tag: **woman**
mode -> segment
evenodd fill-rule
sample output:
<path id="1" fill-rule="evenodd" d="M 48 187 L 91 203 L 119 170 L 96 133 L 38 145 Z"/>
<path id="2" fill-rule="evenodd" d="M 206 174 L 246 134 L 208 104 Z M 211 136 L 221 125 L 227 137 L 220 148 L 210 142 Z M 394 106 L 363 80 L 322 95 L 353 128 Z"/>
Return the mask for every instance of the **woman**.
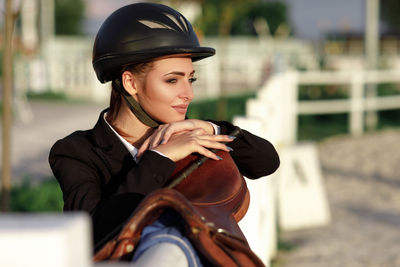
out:
<path id="1" fill-rule="evenodd" d="M 198 153 L 214 160 L 222 160 L 209 149 L 229 151 L 242 174 L 250 178 L 256 178 L 267 175 L 275 171 L 279 164 L 279 158 L 273 146 L 267 141 L 243 130 L 242 137 L 235 139 L 228 134 L 236 127 L 227 122 L 214 122 L 190 119 L 185 119 L 188 106 L 194 97 L 192 83 L 196 80 L 192 62 L 212 55 L 216 52 L 213 48 L 201 47 L 190 23 L 178 12 L 164 5 L 145 3 L 139 3 L 123 7 L 111 14 L 103 24 L 97 35 L 93 50 L 93 65 L 98 78 L 102 83 L 112 81 L 112 90 L 109 109 L 103 111 L 93 129 L 84 131 L 77 131 L 57 142 L 50 151 L 49 162 L 55 176 L 59 182 L 63 192 L 64 210 L 81 210 L 89 212 L 93 221 L 93 231 L 95 244 L 110 238 L 114 230 L 126 220 L 145 196 L 156 189 L 163 187 L 175 168 L 175 162 L 193 153 Z M 156 231 L 162 231 L 171 220 L 163 218 Z M 180 236 L 182 242 L 188 243 L 184 236 Z M 180 235 L 178 230 L 171 235 Z"/>

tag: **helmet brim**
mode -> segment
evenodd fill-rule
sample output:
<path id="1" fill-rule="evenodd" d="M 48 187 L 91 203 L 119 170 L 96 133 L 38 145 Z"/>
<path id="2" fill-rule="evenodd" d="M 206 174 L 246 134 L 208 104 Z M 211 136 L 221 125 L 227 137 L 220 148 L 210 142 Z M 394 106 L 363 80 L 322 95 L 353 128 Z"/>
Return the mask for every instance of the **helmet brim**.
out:
<path id="1" fill-rule="evenodd" d="M 126 53 L 110 54 L 100 57 L 93 61 L 93 67 L 98 70 L 97 72 L 97 78 L 103 83 L 110 81 L 117 77 L 120 74 L 110 71 L 113 70 L 118 69 L 117 67 L 142 63 L 150 61 L 160 57 L 168 55 L 181 54 L 187 54 L 191 57 L 193 62 L 212 56 L 216 53 L 214 48 L 206 47 L 186 47 L 167 47 L 166 48 L 162 48 L 143 50 L 139 52 L 131 53 Z M 99 74 L 103 74 L 102 76 Z"/>

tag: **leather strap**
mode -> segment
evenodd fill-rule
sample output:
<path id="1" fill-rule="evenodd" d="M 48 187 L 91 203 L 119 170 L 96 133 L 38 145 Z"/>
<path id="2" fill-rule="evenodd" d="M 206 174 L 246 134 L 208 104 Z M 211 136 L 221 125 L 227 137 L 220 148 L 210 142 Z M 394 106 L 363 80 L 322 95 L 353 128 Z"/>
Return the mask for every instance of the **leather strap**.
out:
<path id="1" fill-rule="evenodd" d="M 114 80 L 113 81 L 113 86 L 115 85 L 118 90 L 119 90 L 125 101 L 128 105 L 133 114 L 143 123 L 148 126 L 154 128 L 158 127 L 161 123 L 158 122 L 151 118 L 151 116 L 146 113 L 140 105 L 123 87 L 121 77 Z"/>
<path id="2" fill-rule="evenodd" d="M 154 128 L 159 127 L 160 123 L 154 120 L 148 115 L 134 98 L 123 90 L 122 92 L 122 96 L 123 96 L 130 109 L 133 113 L 141 122 L 150 127 Z"/>

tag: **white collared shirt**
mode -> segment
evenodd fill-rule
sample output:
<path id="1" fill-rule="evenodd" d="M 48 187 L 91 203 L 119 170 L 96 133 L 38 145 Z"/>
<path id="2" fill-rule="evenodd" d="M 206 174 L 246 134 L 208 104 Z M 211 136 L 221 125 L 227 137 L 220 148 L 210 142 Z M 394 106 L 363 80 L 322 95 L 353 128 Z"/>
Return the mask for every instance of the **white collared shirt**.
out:
<path id="1" fill-rule="evenodd" d="M 121 141 L 123 144 L 127 149 L 133 157 L 136 163 L 138 163 L 139 159 L 137 157 L 138 151 L 139 150 L 127 141 L 115 131 L 115 129 L 110 125 L 106 119 L 107 111 L 104 115 L 104 119 L 107 124 Z"/>

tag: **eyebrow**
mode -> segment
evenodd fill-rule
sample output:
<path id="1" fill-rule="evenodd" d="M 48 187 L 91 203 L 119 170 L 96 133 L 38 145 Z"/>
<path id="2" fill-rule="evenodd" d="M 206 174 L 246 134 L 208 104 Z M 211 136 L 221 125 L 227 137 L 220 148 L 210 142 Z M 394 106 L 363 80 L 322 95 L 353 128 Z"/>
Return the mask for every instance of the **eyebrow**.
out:
<path id="1" fill-rule="evenodd" d="M 185 76 L 185 73 L 183 72 L 177 71 L 173 71 L 165 74 L 163 75 L 165 76 L 173 74 L 181 76 Z M 188 75 L 191 76 L 195 73 L 195 70 L 194 70 Z"/>

